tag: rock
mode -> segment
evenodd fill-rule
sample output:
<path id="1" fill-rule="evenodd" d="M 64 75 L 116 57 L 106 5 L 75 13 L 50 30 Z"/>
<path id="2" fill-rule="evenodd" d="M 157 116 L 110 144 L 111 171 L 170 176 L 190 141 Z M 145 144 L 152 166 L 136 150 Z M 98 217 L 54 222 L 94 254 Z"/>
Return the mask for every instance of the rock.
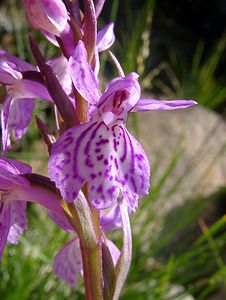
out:
<path id="1" fill-rule="evenodd" d="M 139 140 L 151 161 L 152 169 L 152 176 L 151 180 L 152 184 L 151 192 L 154 191 L 159 182 L 166 171 L 173 157 L 177 160 L 174 168 L 168 175 L 158 194 L 158 199 L 153 204 L 154 213 L 160 216 L 164 216 L 176 207 L 180 206 L 198 196 L 206 196 L 216 191 L 221 186 L 226 185 L 226 126 L 225 122 L 221 116 L 200 106 L 196 106 L 188 109 L 169 111 L 155 111 L 137 114 L 139 129 Z M 129 123 L 131 126 L 131 118 Z"/>

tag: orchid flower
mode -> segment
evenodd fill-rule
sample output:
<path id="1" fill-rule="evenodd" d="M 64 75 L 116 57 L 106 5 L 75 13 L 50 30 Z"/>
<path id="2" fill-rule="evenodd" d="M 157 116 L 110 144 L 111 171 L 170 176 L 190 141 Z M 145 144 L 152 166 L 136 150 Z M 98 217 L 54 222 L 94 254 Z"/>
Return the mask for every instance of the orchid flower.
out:
<path id="1" fill-rule="evenodd" d="M 27 229 L 26 206 L 26 202 L 34 202 L 39 204 L 51 211 L 57 216 L 62 219 L 64 218 L 64 213 L 59 203 L 59 199 L 56 194 L 53 188 L 47 188 L 48 183 L 51 186 L 48 179 L 42 176 L 32 175 L 36 180 L 30 180 L 31 167 L 28 165 L 12 159 L 2 157 L 0 160 L 0 230 L 0 256 L 1 258 L 6 242 L 14 243 L 14 244 L 18 242 L 18 236 L 22 234 L 25 229 Z"/>
<path id="2" fill-rule="evenodd" d="M 34 98 L 38 98 L 44 100 L 52 102 L 52 100 L 47 90 L 37 67 L 27 63 L 3 51 L 0 51 L 0 84 L 6 85 L 7 95 L 3 105 L 1 113 L 2 131 L 2 147 L 4 153 L 10 146 L 10 136 L 13 130 L 14 131 L 16 140 L 20 140 L 25 133 L 30 122 L 35 103 L 34 102 Z M 63 88 L 65 92 L 69 95 L 72 89 L 72 83 L 69 72 L 67 60 L 63 55 L 48 62 L 52 68 Z"/>
<path id="3" fill-rule="evenodd" d="M 89 122 L 74 127 L 65 132 L 52 147 L 49 163 L 49 173 L 52 181 L 54 181 L 61 192 L 62 197 L 69 203 L 73 202 L 76 198 L 82 186 L 88 182 L 88 201 L 97 209 L 104 209 L 113 205 L 121 193 L 126 200 L 130 208 L 134 211 L 138 205 L 138 199 L 148 194 L 150 183 L 150 167 L 148 159 L 142 147 L 136 139 L 130 134 L 126 128 L 126 124 L 128 113 L 133 110 L 138 111 L 157 109 L 167 109 L 186 107 L 196 104 L 196 101 L 188 100 L 177 101 L 169 103 L 151 99 L 140 99 L 140 86 L 138 82 L 138 76 L 135 72 L 123 77 L 119 77 L 112 80 L 108 85 L 106 90 L 102 95 L 93 72 L 87 61 L 87 55 L 85 47 L 82 41 L 79 41 L 73 56 L 69 60 L 73 84 L 84 99 L 96 108 Z"/>

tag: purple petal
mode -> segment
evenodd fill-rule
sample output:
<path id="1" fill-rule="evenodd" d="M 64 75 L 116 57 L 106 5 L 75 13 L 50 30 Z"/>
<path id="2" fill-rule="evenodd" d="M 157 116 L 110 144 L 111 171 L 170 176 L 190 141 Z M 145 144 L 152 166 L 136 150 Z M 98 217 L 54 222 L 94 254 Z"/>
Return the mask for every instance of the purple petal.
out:
<path id="1" fill-rule="evenodd" d="M 72 56 L 70 57 L 69 62 L 69 66 L 72 79 L 73 83 L 74 83 L 75 87 L 82 97 L 88 102 L 93 105 L 97 104 L 100 98 L 101 94 L 96 79 L 92 70 L 87 60 L 87 53 L 84 45 L 82 41 L 79 41 Z"/>
<path id="2" fill-rule="evenodd" d="M 94 4 L 95 8 L 96 18 L 98 18 L 103 8 L 105 0 L 94 0 Z"/>
<path id="3" fill-rule="evenodd" d="M 120 255 L 120 251 L 112 241 L 108 239 L 106 239 L 106 242 L 112 257 L 112 260 L 115 267 L 117 263 Z"/>
<path id="4" fill-rule="evenodd" d="M 68 243 L 59 251 L 55 257 L 54 262 L 54 270 L 55 274 L 63 280 L 67 282 L 70 286 L 74 286 L 76 283 L 78 274 L 81 272 L 82 268 L 82 262 L 80 248 L 79 241 L 78 239 L 74 239 Z"/>
<path id="5" fill-rule="evenodd" d="M 6 84 L 6 85 L 10 84 L 14 84 L 17 80 L 22 78 L 22 76 L 21 72 L 18 71 L 16 66 L 14 63 L 8 62 L 4 60 L 0 60 L 0 83 L 2 84 Z"/>
<path id="6" fill-rule="evenodd" d="M 110 23 L 103 28 L 103 29 L 98 32 L 97 37 L 97 46 L 98 52 L 101 52 L 110 48 L 114 42 L 115 41 L 115 37 L 113 29 L 114 29 L 114 23 Z"/>
<path id="7" fill-rule="evenodd" d="M 71 80 L 69 67 L 67 59 L 63 56 L 61 56 L 57 58 L 50 61 L 49 63 L 57 77 L 65 92 L 65 93 L 69 95 L 71 93 L 72 89 L 72 82 Z"/>
<path id="8" fill-rule="evenodd" d="M 132 110 L 132 112 L 138 112 L 154 110 L 173 110 L 182 108 L 186 108 L 191 106 L 197 104 L 197 102 L 193 100 L 180 100 L 162 101 L 156 100 L 154 99 L 144 98 L 139 100 Z"/>
<path id="9" fill-rule="evenodd" d="M 41 31 L 42 33 L 48 41 L 49 41 L 54 45 L 58 47 L 59 47 L 59 45 L 56 39 L 54 34 L 52 34 L 49 32 L 43 29 Z"/>
<path id="10" fill-rule="evenodd" d="M 24 186 L 25 189 L 28 185 L 28 183 L 26 179 L 20 176 L 17 175 L 21 174 L 21 171 L 17 168 L 23 163 L 18 164 L 14 164 L 14 160 L 10 159 L 2 158 L 0 160 L 0 189 L 1 193 L 8 192 L 15 189 L 15 187 L 20 186 Z M 30 170 L 29 166 L 25 164 L 23 165 L 22 170 L 26 170 L 24 169 Z M 15 199 L 18 200 L 20 199 Z"/>
<path id="11" fill-rule="evenodd" d="M 11 134 L 14 130 L 15 136 L 17 140 L 20 140 L 25 133 L 30 122 L 32 115 L 32 114 L 34 107 L 34 100 L 30 99 L 26 99 L 12 100 L 9 98 L 7 98 L 3 105 L 2 112 L 2 129 L 3 151 L 5 151 L 9 146 L 9 141 L 8 139 Z"/>
<path id="12" fill-rule="evenodd" d="M 2 149 L 3 153 L 6 152 L 7 149 L 10 148 L 11 143 L 10 142 L 10 134 L 8 128 L 8 120 L 10 107 L 12 99 L 12 97 L 6 97 L 6 98 L 3 104 L 1 112 L 1 119 L 2 137 Z"/>
<path id="13" fill-rule="evenodd" d="M 36 81 L 24 79 L 23 79 L 15 81 L 12 85 L 7 86 L 7 93 L 15 99 L 28 98 L 38 98 L 50 101 L 52 101 L 52 99 L 50 96 L 48 91 L 44 85 Z"/>
<path id="14" fill-rule="evenodd" d="M 34 28 L 39 29 L 43 29 L 57 36 L 61 32 L 62 32 L 67 23 L 68 16 L 66 8 L 62 0 L 51 0 L 53 1 L 45 0 L 34 0 L 32 1 L 28 0 L 24 0 L 24 5 L 28 15 L 30 23 Z"/>
<path id="15" fill-rule="evenodd" d="M 18 242 L 18 238 L 23 232 L 23 231 L 27 229 L 26 207 L 26 202 L 20 201 L 12 201 L 10 204 L 10 228 L 7 239 L 10 243 L 15 244 L 19 243 Z"/>
<path id="16" fill-rule="evenodd" d="M 25 163 L 9 158 L 3 157 L 5 158 L 1 158 L 0 163 L 1 168 L 3 166 L 10 172 L 14 173 L 15 174 L 22 174 L 31 173 L 32 169 L 31 166 Z"/>
<path id="17" fill-rule="evenodd" d="M 118 77 L 109 82 L 107 89 L 100 99 L 99 104 L 99 108 L 104 102 L 104 105 L 108 104 L 110 104 L 106 102 L 113 102 L 114 99 L 112 99 L 113 94 L 117 92 L 118 93 L 124 90 L 125 92 L 126 90 L 129 95 L 126 100 L 121 106 L 125 106 L 124 107 L 127 112 L 131 110 L 132 107 L 136 104 L 140 97 L 140 86 L 138 82 L 138 74 L 134 73 L 131 73 L 125 77 Z"/>
<path id="18" fill-rule="evenodd" d="M 7 242 L 7 240 L 10 224 L 10 204 L 8 203 L 4 203 L 1 199 L 0 201 L 0 257 L 1 259 L 4 249 L 4 248 Z"/>
<path id="19" fill-rule="evenodd" d="M 110 210 L 101 217 L 101 225 L 104 231 L 109 231 L 120 228 L 122 227 L 122 223 L 120 210 L 118 204 L 115 204 Z"/>
<path id="20" fill-rule="evenodd" d="M 147 194 L 149 187 L 150 168 L 148 160 L 141 146 L 127 131 L 123 125 L 115 125 L 108 127 L 102 122 L 90 122 L 75 127 L 66 131 L 52 147 L 49 163 L 49 173 L 52 181 L 54 181 L 61 192 L 62 197 L 68 202 L 72 202 L 77 196 L 82 185 L 87 181 L 89 189 L 88 193 L 90 203 L 98 209 L 104 209 L 112 206 L 118 197 L 120 190 L 128 201 L 132 211 L 137 207 L 137 199 Z"/>
<path id="21" fill-rule="evenodd" d="M 2 58 L 9 61 L 10 62 L 14 63 L 21 71 L 37 71 L 37 67 L 34 66 L 30 64 L 25 61 L 21 60 L 21 59 L 14 56 L 8 53 L 3 50 L 0 50 L 0 56 L 1 60 Z"/>

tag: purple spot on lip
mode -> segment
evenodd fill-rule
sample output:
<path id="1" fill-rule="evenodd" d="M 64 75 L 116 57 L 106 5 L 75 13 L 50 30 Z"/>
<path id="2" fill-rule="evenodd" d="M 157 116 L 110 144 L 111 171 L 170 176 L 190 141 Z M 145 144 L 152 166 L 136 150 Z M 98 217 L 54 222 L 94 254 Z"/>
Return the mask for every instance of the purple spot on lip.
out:
<path id="1" fill-rule="evenodd" d="M 137 154 L 136 157 L 139 161 L 143 160 L 144 158 L 142 154 Z"/>
<path id="2" fill-rule="evenodd" d="M 103 188 L 102 184 L 98 186 L 100 187 L 97 188 L 97 192 L 99 193 L 103 193 Z"/>
<path id="3" fill-rule="evenodd" d="M 130 179 L 133 186 L 134 192 L 137 193 L 137 189 L 135 181 L 133 177 L 130 178 Z"/>
<path id="4" fill-rule="evenodd" d="M 113 141 L 114 145 L 114 149 L 117 153 L 117 143 L 115 139 Z"/>
<path id="5" fill-rule="evenodd" d="M 97 206 L 98 205 L 100 204 L 100 201 L 97 199 L 95 199 L 94 202 Z"/>
<path id="6" fill-rule="evenodd" d="M 98 172 L 98 176 L 102 176 L 102 172 L 100 172 L 102 171 Z"/>
<path id="7" fill-rule="evenodd" d="M 84 81 L 85 78 L 85 71 L 82 67 L 81 69 L 81 76 Z"/>
<path id="8" fill-rule="evenodd" d="M 103 159 L 104 157 L 103 153 L 102 155 L 97 156 L 97 160 L 99 160 L 99 161 Z"/>
<path id="9" fill-rule="evenodd" d="M 108 160 L 106 158 L 104 161 L 105 166 L 106 165 L 108 165 Z"/>
<path id="10" fill-rule="evenodd" d="M 96 174 L 93 173 L 90 175 L 91 179 L 95 179 L 96 178 Z"/>
<path id="11" fill-rule="evenodd" d="M 73 138 L 70 136 L 68 136 L 68 137 L 64 139 L 64 145 L 65 147 L 73 143 Z"/>
<path id="12" fill-rule="evenodd" d="M 115 165 L 117 169 L 119 168 L 118 163 L 116 157 L 114 160 Z"/>
<path id="13" fill-rule="evenodd" d="M 101 148 L 96 148 L 95 151 L 95 153 L 100 153 L 101 152 Z"/>
<path id="14" fill-rule="evenodd" d="M 107 139 L 102 139 L 98 142 L 96 142 L 96 145 L 99 146 L 103 144 L 105 144 L 109 143 L 109 140 Z"/>
<path id="15" fill-rule="evenodd" d="M 113 186 L 107 190 L 108 194 L 112 196 L 116 188 L 117 187 Z"/>

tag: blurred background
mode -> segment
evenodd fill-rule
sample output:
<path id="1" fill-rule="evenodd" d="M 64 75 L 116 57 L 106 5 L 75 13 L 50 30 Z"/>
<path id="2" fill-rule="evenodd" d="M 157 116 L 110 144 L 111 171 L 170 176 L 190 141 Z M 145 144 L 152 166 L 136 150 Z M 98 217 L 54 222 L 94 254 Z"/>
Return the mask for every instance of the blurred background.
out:
<path id="1" fill-rule="evenodd" d="M 136 213 L 131 217 L 133 233 L 133 260 L 129 276 L 121 299 L 152 300 L 190 300 L 194 299 L 221 300 L 226 299 L 226 128 L 225 120 L 226 88 L 225 82 L 226 60 L 226 2 L 222 0 L 145 0 L 141 1 L 125 0 L 107 0 L 99 21 L 100 28 L 111 21 L 116 22 L 115 29 L 116 41 L 112 48 L 122 65 L 126 73 L 134 71 L 139 73 L 144 96 L 160 99 L 194 99 L 198 101 L 198 106 L 185 110 L 166 112 L 155 112 L 130 115 L 129 126 L 146 150 L 151 161 L 152 174 L 150 195 L 140 201 L 140 206 Z M 0 298 L 9 300 L 46 299 L 85 299 L 81 279 L 76 287 L 72 289 L 53 275 L 52 266 L 54 256 L 70 237 L 52 223 L 40 207 L 28 205 L 29 230 L 21 237 L 18 245 L 8 245 L 0 265 Z M 0 48 L 34 63 L 28 44 L 28 33 L 31 32 L 20 1 L 10 0 L 6 1 L 2 0 L 0 6 Z M 27 134 L 20 143 L 15 143 L 13 149 L 8 156 L 31 163 L 35 172 L 46 174 L 48 157 L 34 122 L 30 126 Z M 54 128 L 53 110 L 47 104 L 37 102 L 35 112 L 45 120 L 50 128 Z M 116 75 L 106 52 L 100 56 L 103 82 Z M 32 31 L 33 35 L 47 57 L 52 57 L 58 54 L 58 50 L 44 39 L 39 33 Z M 119 247 L 121 237 L 120 233 L 114 232 L 111 237 Z M 5 90 L 0 88 L 0 103 L 4 101 Z"/>

